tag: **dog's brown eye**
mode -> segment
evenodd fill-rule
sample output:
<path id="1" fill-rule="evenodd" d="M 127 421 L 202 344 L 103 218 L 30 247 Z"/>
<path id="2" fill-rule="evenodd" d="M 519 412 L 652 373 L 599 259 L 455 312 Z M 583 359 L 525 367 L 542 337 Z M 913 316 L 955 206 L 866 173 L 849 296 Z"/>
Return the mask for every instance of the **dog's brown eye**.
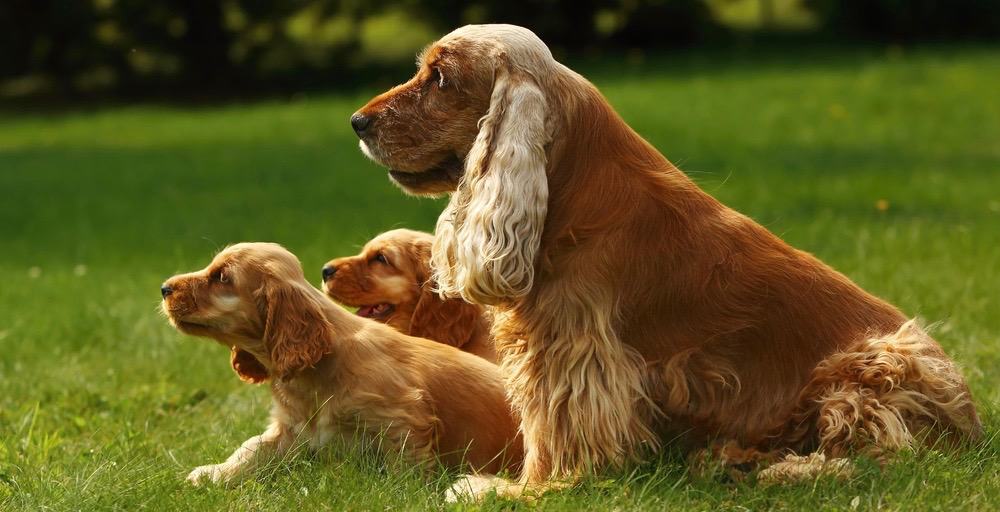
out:
<path id="1" fill-rule="evenodd" d="M 388 265 L 388 261 L 384 254 L 382 252 L 378 252 L 372 259 L 373 262 L 377 262 Z"/>
<path id="2" fill-rule="evenodd" d="M 210 274 L 210 280 L 221 283 L 226 284 L 230 282 L 228 274 L 226 273 L 224 269 L 219 269 Z"/>
<path id="3" fill-rule="evenodd" d="M 432 68 L 432 74 L 431 72 L 430 82 L 440 87 L 444 87 L 445 83 L 444 78 L 439 69 L 435 67 L 436 68 Z"/>

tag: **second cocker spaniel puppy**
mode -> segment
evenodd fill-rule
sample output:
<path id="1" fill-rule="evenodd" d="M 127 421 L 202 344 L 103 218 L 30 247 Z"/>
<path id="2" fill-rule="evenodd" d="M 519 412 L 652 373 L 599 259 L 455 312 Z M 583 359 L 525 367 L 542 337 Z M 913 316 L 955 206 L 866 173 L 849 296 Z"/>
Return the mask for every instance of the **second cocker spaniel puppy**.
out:
<path id="1" fill-rule="evenodd" d="M 239 477 L 263 460 L 286 452 L 300 441 L 315 449 L 334 439 L 349 439 L 358 434 L 385 437 L 378 445 L 384 452 L 402 454 L 415 464 L 428 466 L 436 460 L 454 468 L 466 462 L 475 470 L 491 472 L 517 468 L 521 458 L 521 445 L 497 368 L 484 360 L 432 341 L 406 336 L 382 324 L 352 315 L 334 304 L 306 282 L 297 258 L 277 244 L 244 243 L 225 248 L 205 269 L 171 278 L 162 286 L 162 308 L 176 328 L 187 334 L 211 338 L 233 349 L 232 366 L 244 381 L 259 382 L 270 379 L 273 401 L 270 425 L 265 432 L 246 441 L 223 463 L 196 467 L 188 477 L 189 482 L 225 482 Z"/>
<path id="2" fill-rule="evenodd" d="M 482 306 L 469 303 L 460 298 L 442 299 L 434 288 L 429 264 L 433 235 L 427 233 L 405 229 L 395 229 L 379 235 L 367 243 L 358 255 L 333 259 L 322 268 L 323 286 L 325 293 L 334 300 L 350 307 L 356 307 L 358 315 L 383 322 L 406 334 L 438 341 L 479 356 L 492 362 L 496 362 L 496 353 L 489 335 L 489 322 Z"/>
<path id="3" fill-rule="evenodd" d="M 389 168 L 390 178 L 409 193 L 428 195 L 452 194 L 438 222 L 432 256 L 435 281 L 445 295 L 496 306 L 494 336 L 509 395 L 520 415 L 527 455 L 520 485 L 497 488 L 505 492 L 573 478 L 596 467 L 619 465 L 661 445 L 663 431 L 683 433 L 688 442 L 728 441 L 726 453 L 759 454 L 762 461 L 789 452 L 818 455 L 784 459 L 781 474 L 795 474 L 793 465 L 862 451 L 877 454 L 916 445 L 921 438 L 975 439 L 982 434 L 979 418 L 960 372 L 936 342 L 895 307 L 869 293 L 810 254 L 791 247 L 761 225 L 710 197 L 625 123 L 592 83 L 555 60 L 546 45 L 528 29 L 509 25 L 471 25 L 452 31 L 423 52 L 414 78 L 374 98 L 350 119 L 366 154 Z M 455 489 L 479 495 L 478 481 L 470 480 Z"/>

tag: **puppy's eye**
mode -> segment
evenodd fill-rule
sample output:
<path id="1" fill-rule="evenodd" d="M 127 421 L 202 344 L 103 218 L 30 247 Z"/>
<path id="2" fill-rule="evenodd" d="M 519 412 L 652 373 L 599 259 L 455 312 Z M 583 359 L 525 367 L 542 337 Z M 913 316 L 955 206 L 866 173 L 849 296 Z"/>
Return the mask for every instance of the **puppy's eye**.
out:
<path id="1" fill-rule="evenodd" d="M 219 269 L 210 274 L 210 279 L 215 282 L 226 284 L 230 282 L 229 276 L 224 269 Z"/>
<path id="2" fill-rule="evenodd" d="M 377 262 L 379 263 L 388 265 L 389 263 L 386 257 L 383 252 L 379 252 L 372 258 L 371 262 Z"/>

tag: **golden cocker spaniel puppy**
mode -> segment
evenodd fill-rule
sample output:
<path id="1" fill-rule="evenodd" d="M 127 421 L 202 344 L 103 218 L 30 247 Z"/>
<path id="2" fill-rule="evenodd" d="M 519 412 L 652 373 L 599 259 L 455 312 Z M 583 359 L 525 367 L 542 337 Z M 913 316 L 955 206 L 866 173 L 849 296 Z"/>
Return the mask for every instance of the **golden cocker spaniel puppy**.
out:
<path id="1" fill-rule="evenodd" d="M 516 493 L 524 486 L 566 481 L 594 467 L 616 466 L 660 445 L 664 432 L 679 433 L 696 446 L 714 440 L 766 459 L 793 452 L 804 456 L 783 460 L 782 472 L 813 452 L 826 456 L 899 449 L 913 445 L 923 432 L 967 440 L 981 435 L 981 425 L 963 377 L 937 343 L 895 307 L 870 294 L 810 254 L 794 249 L 763 227 L 706 194 L 623 121 L 592 83 L 554 59 L 546 45 L 528 30 L 507 24 L 459 27 L 423 52 L 414 78 L 372 99 L 350 119 L 366 155 L 387 167 L 392 181 L 409 193 L 423 195 L 452 194 L 438 221 L 432 255 L 433 276 L 442 294 L 496 307 L 493 332 L 509 395 L 519 414 L 527 452 L 521 482 L 500 491 Z M 479 494 L 478 481 L 468 480 L 455 490 Z"/>
<path id="2" fill-rule="evenodd" d="M 175 328 L 192 335 L 211 338 L 233 349 L 232 365 L 241 378 L 254 383 L 270 379 L 273 401 L 270 425 L 264 433 L 248 440 L 223 463 L 198 467 L 187 476 L 190 483 L 223 482 L 239 477 L 261 460 L 287 452 L 299 440 L 316 449 L 332 439 L 349 438 L 357 433 L 385 436 L 378 446 L 388 453 L 401 453 L 414 463 L 429 466 L 435 459 L 454 467 L 466 462 L 477 471 L 496 472 L 519 465 L 522 451 L 497 367 L 484 360 L 442 344 L 401 334 L 383 324 L 349 314 L 307 283 L 297 258 L 279 245 L 266 243 L 240 243 L 221 251 L 205 269 L 171 278 L 162 286 L 162 308 Z"/>
<path id="3" fill-rule="evenodd" d="M 323 287 L 326 294 L 335 301 L 357 309 L 356 314 L 388 324 L 403 333 L 444 343 L 495 362 L 496 353 L 489 335 L 489 321 L 482 306 L 471 304 L 459 298 L 444 299 L 439 296 L 432 282 L 429 262 L 433 236 L 427 233 L 405 229 L 397 229 L 380 234 L 366 244 L 358 255 L 331 260 L 322 269 Z"/>

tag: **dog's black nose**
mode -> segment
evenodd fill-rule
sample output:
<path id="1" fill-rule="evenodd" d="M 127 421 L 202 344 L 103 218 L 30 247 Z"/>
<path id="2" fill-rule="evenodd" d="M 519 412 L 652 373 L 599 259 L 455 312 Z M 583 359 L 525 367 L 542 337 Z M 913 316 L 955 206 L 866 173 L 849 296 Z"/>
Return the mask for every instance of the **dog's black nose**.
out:
<path id="1" fill-rule="evenodd" d="M 166 285 L 162 285 L 161 288 L 161 294 L 163 298 L 165 298 L 172 294 L 173 290 L 170 286 Z"/>
<path id="2" fill-rule="evenodd" d="M 337 272 L 337 267 L 328 265 L 322 268 L 322 278 L 325 283 L 328 280 Z"/>
<path id="3" fill-rule="evenodd" d="M 350 119 L 352 127 L 358 136 L 363 136 L 371 124 L 372 118 L 368 116 L 361 114 L 353 114 Z"/>

